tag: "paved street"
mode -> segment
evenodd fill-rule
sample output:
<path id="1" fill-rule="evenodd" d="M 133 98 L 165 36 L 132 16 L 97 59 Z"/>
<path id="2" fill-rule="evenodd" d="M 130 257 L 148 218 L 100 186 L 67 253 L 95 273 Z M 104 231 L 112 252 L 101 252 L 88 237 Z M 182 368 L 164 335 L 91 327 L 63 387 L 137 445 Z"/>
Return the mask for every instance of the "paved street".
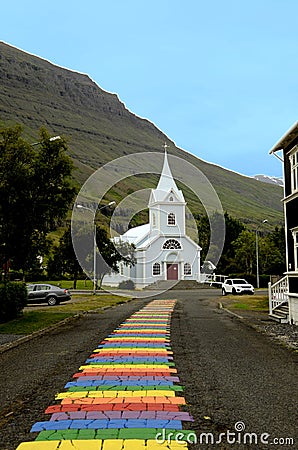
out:
<path id="1" fill-rule="evenodd" d="M 185 390 L 184 394 L 188 404 L 187 411 L 196 419 L 191 428 L 199 435 L 203 432 L 211 432 L 216 439 L 220 432 L 234 431 L 235 422 L 244 422 L 247 432 L 260 434 L 267 433 L 273 438 L 297 438 L 297 394 L 298 390 L 297 373 L 297 354 L 282 347 L 216 307 L 217 290 L 199 290 L 195 291 L 174 291 L 161 294 L 163 298 L 178 299 L 172 321 L 172 345 L 177 371 Z M 36 421 L 49 420 L 43 413 L 73 374 L 103 338 L 135 311 L 148 303 L 148 299 L 134 301 L 106 311 L 102 314 L 90 314 L 61 329 L 27 343 L 0 355 L 1 371 L 1 417 L 0 450 L 14 450 L 20 442 L 32 439 L 29 430 Z M 223 449 L 238 448 L 268 448 L 268 445 L 233 445 L 222 443 L 212 445 L 194 445 L 194 449 L 217 448 Z M 274 448 L 297 448 L 297 440 L 294 446 L 278 445 Z"/>
<path id="2" fill-rule="evenodd" d="M 210 296 L 217 294 L 211 292 L 193 291 L 190 295 L 186 292 L 176 296 L 178 303 L 175 309 L 172 324 L 172 345 L 181 381 L 186 389 L 186 399 L 190 406 L 190 412 L 195 418 L 194 428 L 198 434 L 208 430 L 216 435 L 227 430 L 235 431 L 234 426 L 236 422 L 243 421 L 247 431 L 257 433 L 269 433 L 272 438 L 296 437 L 296 443 L 293 448 L 298 448 L 297 424 L 298 384 L 297 369 L 298 355 L 269 340 L 267 336 L 262 335 L 223 311 L 211 306 Z M 259 445 L 238 448 L 269 448 L 269 445 Z M 223 446 L 218 445 L 209 448 L 237 448 L 237 445 Z M 277 444 L 277 448 L 292 448 Z M 193 448 L 208 448 L 199 446 Z"/>

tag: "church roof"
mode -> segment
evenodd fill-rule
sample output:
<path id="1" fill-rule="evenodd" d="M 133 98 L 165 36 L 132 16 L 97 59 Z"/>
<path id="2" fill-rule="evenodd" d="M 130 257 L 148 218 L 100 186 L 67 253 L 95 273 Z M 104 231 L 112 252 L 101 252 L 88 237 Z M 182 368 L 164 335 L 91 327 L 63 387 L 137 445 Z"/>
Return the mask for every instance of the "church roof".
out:
<path id="1" fill-rule="evenodd" d="M 152 190 L 152 194 L 151 196 L 150 203 L 153 203 L 166 200 L 168 193 L 172 192 L 176 198 L 176 201 L 183 202 L 184 204 L 185 200 L 182 191 L 178 189 L 178 188 L 173 177 L 169 166 L 167 154 L 166 149 L 165 150 L 164 159 L 162 172 L 160 177 L 159 182 L 156 188 Z"/>
<path id="2" fill-rule="evenodd" d="M 148 223 L 146 224 L 132 228 L 127 231 L 122 235 L 121 239 L 128 241 L 131 244 L 135 244 L 135 245 L 149 234 L 150 228 L 150 224 Z"/>

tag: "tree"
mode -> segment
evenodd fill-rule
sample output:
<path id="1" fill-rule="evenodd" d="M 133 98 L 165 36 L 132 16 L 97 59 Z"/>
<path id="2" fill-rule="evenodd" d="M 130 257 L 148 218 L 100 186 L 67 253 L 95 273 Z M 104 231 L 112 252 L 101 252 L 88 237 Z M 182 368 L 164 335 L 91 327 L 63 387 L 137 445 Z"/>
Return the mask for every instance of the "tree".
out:
<path id="1" fill-rule="evenodd" d="M 238 237 L 245 227 L 238 219 L 231 217 L 226 211 L 224 215 L 225 223 L 225 240 L 222 254 L 217 266 L 217 272 L 223 274 L 228 274 L 234 264 L 235 252 L 234 247 L 232 244 Z M 208 217 L 205 215 L 196 219 L 199 221 L 197 222 L 198 228 L 199 242 L 202 249 L 201 257 L 203 262 L 205 260 L 210 241 L 210 226 Z M 214 213 L 210 219 L 211 226 L 215 231 L 215 237 L 221 232 L 220 228 L 222 225 L 221 217 L 218 213 Z M 211 245 L 216 246 L 216 242 Z"/>
<path id="2" fill-rule="evenodd" d="M 99 288 L 101 288 L 104 276 L 111 272 L 119 272 L 118 266 L 120 262 L 127 266 L 133 266 L 136 262 L 134 254 L 134 246 L 126 242 L 118 241 L 117 243 L 113 243 L 108 237 L 106 230 L 102 228 L 97 228 L 97 232 L 96 237 L 97 244 L 100 254 L 97 255 L 97 265 L 96 263 L 97 271 L 96 278 L 99 279 Z"/>
<path id="3" fill-rule="evenodd" d="M 232 242 L 235 252 L 235 258 L 238 268 L 238 272 L 240 273 L 242 272 L 248 275 L 253 275 L 253 268 L 256 258 L 256 254 L 255 233 L 247 230 L 243 230 L 235 241 Z"/>
<path id="4" fill-rule="evenodd" d="M 83 272 L 75 254 L 72 243 L 71 229 L 70 224 L 63 234 L 59 241 L 59 245 L 52 250 L 53 255 L 49 259 L 47 267 L 48 276 L 51 278 L 59 278 L 68 275 L 72 276 L 73 282 L 73 289 L 76 289 L 77 281 L 79 276 L 83 276 Z"/>
<path id="5" fill-rule="evenodd" d="M 135 265 L 134 247 L 127 243 L 120 242 L 114 245 L 109 238 L 105 229 L 97 227 L 96 232 L 97 251 L 96 266 L 96 279 L 99 280 L 99 289 L 101 287 L 104 276 L 111 271 L 115 272 L 119 272 L 118 265 L 120 261 L 127 265 Z M 60 240 L 59 245 L 55 248 L 53 256 L 50 259 L 48 265 L 48 275 L 58 277 L 60 276 L 71 275 L 74 283 L 73 287 L 75 290 L 78 277 L 83 275 L 83 271 L 75 253 L 72 242 L 71 228 L 69 224 Z M 85 232 L 80 233 L 80 230 L 75 230 L 74 233 L 78 233 L 80 241 L 80 260 L 84 263 L 84 267 L 87 268 L 91 279 L 93 268 L 93 236 Z"/>
<path id="6" fill-rule="evenodd" d="M 217 267 L 217 272 L 223 274 L 227 274 L 227 275 L 237 267 L 237 262 L 235 265 L 235 249 L 233 243 L 245 229 L 245 225 L 237 219 L 232 217 L 225 211 L 224 217 L 225 215 L 225 224 L 226 228 L 225 241 L 223 250 L 222 255 Z"/>
<path id="7" fill-rule="evenodd" d="M 274 231 L 270 233 L 263 237 L 259 240 L 260 266 L 262 273 L 273 275 L 280 275 L 286 271 L 285 244 L 284 227 L 275 227 Z"/>
<path id="8" fill-rule="evenodd" d="M 37 145 L 31 145 L 22 136 L 22 129 L 19 125 L 12 128 L 7 128 L 0 130 L 0 249 L 2 260 L 6 261 L 5 267 L 8 267 L 7 261 L 11 261 L 11 267 L 17 270 L 22 270 L 24 274 L 36 260 L 37 256 L 45 254 L 49 245 L 47 237 L 49 232 L 55 230 L 64 218 L 75 193 L 75 187 L 71 176 L 73 167 L 71 159 L 66 153 L 67 147 L 66 141 L 62 138 L 51 140 L 49 134 L 45 128 L 41 129 L 39 134 L 40 140 Z"/>

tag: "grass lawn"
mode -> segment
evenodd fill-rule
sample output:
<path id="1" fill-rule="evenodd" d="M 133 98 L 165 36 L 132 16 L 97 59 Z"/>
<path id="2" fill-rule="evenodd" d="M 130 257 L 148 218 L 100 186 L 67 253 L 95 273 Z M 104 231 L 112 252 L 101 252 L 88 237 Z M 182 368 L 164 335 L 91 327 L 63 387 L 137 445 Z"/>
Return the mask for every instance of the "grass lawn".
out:
<path id="1" fill-rule="evenodd" d="M 31 312 L 26 312 L 20 317 L 9 322 L 0 325 L 0 333 L 5 334 L 15 334 L 26 335 L 52 325 L 72 315 L 71 313 L 60 313 L 53 311 L 48 312 L 38 311 Z"/>
<path id="2" fill-rule="evenodd" d="M 269 312 L 268 300 L 268 296 L 264 295 L 260 295 L 256 294 L 257 295 L 234 295 L 236 296 L 230 295 L 226 297 L 222 300 L 223 305 L 231 309 L 242 310 L 254 311 Z"/>
<path id="3" fill-rule="evenodd" d="M 4 324 L 0 324 L 0 333 L 5 334 L 17 334 L 26 335 L 52 325 L 66 318 L 85 311 L 96 310 L 105 307 L 109 307 L 129 301 L 130 298 L 111 295 L 89 296 L 75 296 L 74 294 L 73 299 L 78 300 L 73 303 L 66 302 L 63 304 L 56 306 L 50 307 L 46 305 L 38 305 L 38 310 L 34 311 L 25 311 L 21 317 Z"/>
<path id="4" fill-rule="evenodd" d="M 73 281 L 71 280 L 56 280 L 54 281 L 48 280 L 46 281 L 34 281 L 29 283 L 29 282 L 26 284 L 49 284 L 63 288 L 68 289 L 73 292 L 76 292 L 73 288 Z M 93 291 L 93 280 L 87 279 L 85 280 L 77 280 L 76 290 L 88 290 Z M 110 287 L 113 291 L 117 290 L 119 288 L 115 287 Z M 98 290 L 98 292 L 105 292 L 104 289 L 102 291 Z M 108 289 L 110 288 L 108 287 L 110 286 L 103 286 Z"/>
<path id="5" fill-rule="evenodd" d="M 66 302 L 62 304 L 49 308 L 46 304 L 42 310 L 43 311 L 48 311 L 49 309 L 53 309 L 57 312 L 66 313 L 76 314 L 81 312 L 100 309 L 104 307 L 108 307 L 127 302 L 131 298 L 127 297 L 122 297 L 109 294 L 104 295 L 72 295 L 72 299 L 77 301 L 73 303 Z"/>
<path id="6" fill-rule="evenodd" d="M 48 280 L 50 281 L 37 281 L 36 283 L 41 283 L 52 284 L 52 285 L 67 289 L 73 289 L 73 281 L 71 280 L 58 280 L 54 281 Z M 80 290 L 92 290 L 93 288 L 93 281 L 89 279 L 85 280 L 78 280 L 77 282 L 77 286 L 76 288 Z M 32 282 L 32 284 L 35 284 L 35 282 Z"/>

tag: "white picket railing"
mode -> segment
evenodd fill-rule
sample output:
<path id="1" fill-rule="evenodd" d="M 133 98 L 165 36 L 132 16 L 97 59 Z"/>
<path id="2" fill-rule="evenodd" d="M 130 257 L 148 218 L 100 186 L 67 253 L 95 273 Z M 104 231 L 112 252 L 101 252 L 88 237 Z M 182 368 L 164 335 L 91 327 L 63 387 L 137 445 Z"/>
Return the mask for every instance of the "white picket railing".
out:
<path id="1" fill-rule="evenodd" d="M 200 276 L 200 281 L 201 283 L 210 284 L 214 283 L 219 285 L 220 287 L 226 278 L 229 278 L 226 276 L 213 273 L 211 274 L 201 273 Z"/>
<path id="2" fill-rule="evenodd" d="M 288 294 L 289 290 L 288 281 L 288 276 L 286 275 L 274 284 L 268 283 L 269 303 L 269 312 L 271 315 L 273 311 L 280 305 L 284 303 L 288 302 Z"/>

